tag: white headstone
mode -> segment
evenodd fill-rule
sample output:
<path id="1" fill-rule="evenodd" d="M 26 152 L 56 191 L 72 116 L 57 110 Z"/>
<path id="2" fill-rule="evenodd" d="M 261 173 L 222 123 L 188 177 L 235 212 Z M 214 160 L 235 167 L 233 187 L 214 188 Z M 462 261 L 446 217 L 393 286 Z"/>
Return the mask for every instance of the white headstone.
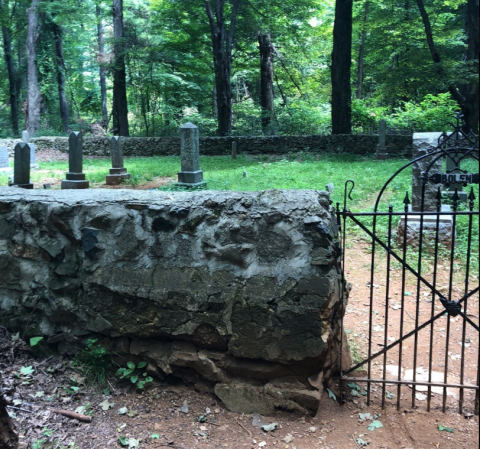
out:
<path id="1" fill-rule="evenodd" d="M 30 141 L 30 136 L 28 131 L 27 130 L 23 130 L 25 131 L 22 131 L 22 141 L 26 143 L 29 143 Z"/>

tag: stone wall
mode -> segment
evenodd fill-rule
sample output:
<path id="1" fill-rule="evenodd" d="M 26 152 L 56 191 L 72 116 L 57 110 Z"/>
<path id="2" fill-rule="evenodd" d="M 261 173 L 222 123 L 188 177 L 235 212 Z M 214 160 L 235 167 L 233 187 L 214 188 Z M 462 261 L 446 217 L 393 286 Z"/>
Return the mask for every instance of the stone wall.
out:
<path id="1" fill-rule="evenodd" d="M 379 136 L 373 135 L 327 135 L 325 136 L 311 136 L 233 137 L 200 137 L 200 154 L 205 155 L 223 155 L 230 154 L 232 142 L 236 140 L 238 153 L 259 154 L 284 154 L 288 152 L 308 151 L 315 152 L 346 153 L 368 155 L 375 154 Z M 180 151 L 179 137 L 159 137 L 157 138 L 127 138 L 124 147 L 124 156 L 156 156 L 179 155 Z M 387 135 L 386 142 L 387 152 L 393 156 L 411 156 L 412 136 L 392 135 Z M 104 156 L 109 155 L 108 137 L 85 137 L 84 142 L 84 154 Z M 68 137 L 41 137 L 32 139 L 39 149 L 56 149 L 64 152 L 68 151 Z M 16 140 L 0 140 L 0 146 L 6 146 L 12 151 Z"/>
<path id="2" fill-rule="evenodd" d="M 325 384 L 338 369 L 340 321 L 343 310 L 339 266 L 340 253 L 335 216 L 327 192 L 269 190 L 261 192 L 213 192 L 181 193 L 119 190 L 47 191 L 0 187 L 0 324 L 13 331 L 26 329 L 26 336 L 45 336 L 45 340 L 65 351 L 81 346 L 92 335 L 127 361 L 149 361 L 148 370 L 161 378 L 170 375 L 179 377 L 199 390 L 214 392 L 230 410 L 242 413 L 272 413 L 279 408 L 315 414 Z"/>

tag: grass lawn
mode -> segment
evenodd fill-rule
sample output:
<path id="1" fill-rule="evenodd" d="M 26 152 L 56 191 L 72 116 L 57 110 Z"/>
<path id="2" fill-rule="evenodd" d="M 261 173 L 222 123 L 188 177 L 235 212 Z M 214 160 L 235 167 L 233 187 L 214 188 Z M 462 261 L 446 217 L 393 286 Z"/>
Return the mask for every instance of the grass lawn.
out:
<path id="1" fill-rule="evenodd" d="M 227 156 L 206 156 L 200 158 L 200 165 L 209 190 L 255 191 L 275 188 L 280 189 L 311 189 L 324 190 L 328 183 L 334 184 L 333 202 L 343 202 L 343 193 L 345 181 L 351 178 L 356 183 L 353 195 L 354 200 L 352 204 L 358 206 L 365 202 L 370 203 L 369 198 L 376 194 L 389 176 L 406 163 L 407 159 L 395 159 L 379 162 L 372 159 L 351 155 L 320 155 L 316 162 L 314 155 L 303 153 L 301 162 L 297 161 L 296 155 L 281 159 L 268 156 L 254 156 L 239 155 L 236 161 Z M 160 177 L 168 177 L 175 178 L 180 168 L 180 157 L 125 158 L 125 165 L 132 176 L 127 183 L 131 186 L 144 184 Z M 68 169 L 68 162 L 64 161 L 39 162 L 40 169 L 31 173 L 31 181 L 39 188 L 46 179 L 65 180 L 65 173 Z M 96 159 L 85 157 L 84 162 L 84 172 L 91 183 L 104 183 L 110 165 L 110 159 Z M 409 186 L 411 173 L 403 173 L 392 185 L 392 191 L 399 194 L 394 196 L 402 199 Z M 6 185 L 9 177 L 0 174 L 0 185 Z"/>

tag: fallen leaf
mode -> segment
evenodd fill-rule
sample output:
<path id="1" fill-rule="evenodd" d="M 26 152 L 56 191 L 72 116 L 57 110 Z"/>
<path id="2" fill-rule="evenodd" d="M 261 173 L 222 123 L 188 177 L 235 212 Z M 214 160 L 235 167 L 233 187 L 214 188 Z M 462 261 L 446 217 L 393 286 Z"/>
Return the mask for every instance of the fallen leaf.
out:
<path id="1" fill-rule="evenodd" d="M 97 405 L 103 410 L 106 411 L 114 407 L 115 404 L 108 401 L 108 399 L 107 399 Z"/>
<path id="2" fill-rule="evenodd" d="M 264 425 L 262 426 L 262 430 L 264 430 L 266 432 L 271 432 L 275 430 L 278 425 L 278 423 L 270 423 L 272 424 Z"/>
<path id="3" fill-rule="evenodd" d="M 360 387 L 356 384 L 352 382 L 346 385 L 349 386 L 347 387 L 360 391 Z"/>
<path id="4" fill-rule="evenodd" d="M 375 431 L 373 430 L 383 427 L 383 424 L 378 420 L 374 420 L 368 425 L 367 429 L 371 431 Z"/>
<path id="5" fill-rule="evenodd" d="M 122 415 L 126 414 L 128 412 L 128 408 L 127 407 L 123 407 L 119 409 L 118 408 L 117 414 Z"/>
<path id="6" fill-rule="evenodd" d="M 438 425 L 438 427 L 437 425 L 439 431 L 447 431 L 445 432 L 453 433 L 454 431 L 454 429 L 449 427 L 446 427 Z"/>
<path id="7" fill-rule="evenodd" d="M 328 388 L 327 387 L 328 397 L 333 399 L 334 401 L 338 400 L 336 398 L 336 395 Z"/>
<path id="8" fill-rule="evenodd" d="M 131 410 L 127 412 L 127 416 L 131 418 L 133 418 L 138 415 L 138 411 L 136 410 Z"/>
<path id="9" fill-rule="evenodd" d="M 151 433 L 150 438 L 155 439 L 159 439 L 159 434 L 158 434 L 154 433 L 156 434 L 152 434 Z"/>

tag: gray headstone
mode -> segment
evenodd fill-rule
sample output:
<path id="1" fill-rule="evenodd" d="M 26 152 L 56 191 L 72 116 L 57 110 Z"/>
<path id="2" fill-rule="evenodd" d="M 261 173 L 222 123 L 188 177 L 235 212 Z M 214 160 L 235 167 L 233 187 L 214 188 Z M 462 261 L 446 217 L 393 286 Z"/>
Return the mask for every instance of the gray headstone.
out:
<path id="1" fill-rule="evenodd" d="M 383 119 L 379 121 L 379 150 L 386 149 L 386 137 L 387 127 L 386 120 Z"/>
<path id="2" fill-rule="evenodd" d="M 66 180 L 62 181 L 61 185 L 61 189 L 84 189 L 89 187 L 89 181 L 85 181 L 85 174 L 82 173 L 83 169 L 83 135 L 79 132 L 71 132 L 69 136 L 69 172 L 66 173 Z"/>
<path id="3" fill-rule="evenodd" d="M 14 180 L 13 184 L 25 188 L 33 188 L 33 184 L 30 183 L 30 151 L 29 144 L 24 142 L 16 144 L 14 151 Z"/>
<path id="4" fill-rule="evenodd" d="M 30 136 L 28 131 L 27 130 L 23 130 L 25 131 L 22 131 L 22 141 L 26 143 L 29 143 L 30 141 Z"/>
<path id="5" fill-rule="evenodd" d="M 386 135 L 387 127 L 386 120 L 383 119 L 379 121 L 379 143 L 378 143 L 376 155 L 377 159 L 381 160 L 385 159 L 389 156 L 388 155 L 386 147 Z"/>
<path id="6" fill-rule="evenodd" d="M 114 185 L 121 184 L 125 179 L 130 179 L 130 175 L 124 167 L 123 164 L 123 147 L 125 139 L 119 136 L 115 136 L 110 139 L 110 148 L 112 163 L 112 167 L 109 172 L 110 174 L 106 176 L 106 185 Z"/>
<path id="7" fill-rule="evenodd" d="M 412 211 L 421 211 L 422 189 L 423 184 L 422 177 L 422 173 L 426 172 L 432 161 L 432 157 L 427 157 L 412 165 Z M 429 150 L 434 149 L 438 144 L 438 140 L 441 134 L 440 132 L 433 133 L 413 133 L 413 158 L 415 159 L 427 154 Z M 425 186 L 424 211 L 436 211 L 437 200 L 436 199 L 438 185 L 427 181 Z M 430 174 L 441 172 L 442 166 L 442 160 L 441 158 L 433 164 L 429 171 Z"/>
<path id="8" fill-rule="evenodd" d="M 199 161 L 199 128 L 189 122 L 180 128 L 181 167 L 181 172 L 178 173 L 178 184 L 197 185 L 204 184 L 203 179 L 203 171 L 200 170 Z"/>
<path id="9" fill-rule="evenodd" d="M 83 135 L 79 132 L 71 132 L 69 138 L 69 173 L 82 173 L 83 167 Z M 68 174 L 67 177 L 68 180 Z"/>
<path id="10" fill-rule="evenodd" d="M 123 168 L 123 153 L 124 137 L 115 136 L 110 139 L 110 148 L 112 164 L 112 168 Z"/>
<path id="11" fill-rule="evenodd" d="M 8 148 L 6 147 L 0 147 L 0 171 L 5 171 L 10 170 L 9 161 L 9 155 Z"/>

